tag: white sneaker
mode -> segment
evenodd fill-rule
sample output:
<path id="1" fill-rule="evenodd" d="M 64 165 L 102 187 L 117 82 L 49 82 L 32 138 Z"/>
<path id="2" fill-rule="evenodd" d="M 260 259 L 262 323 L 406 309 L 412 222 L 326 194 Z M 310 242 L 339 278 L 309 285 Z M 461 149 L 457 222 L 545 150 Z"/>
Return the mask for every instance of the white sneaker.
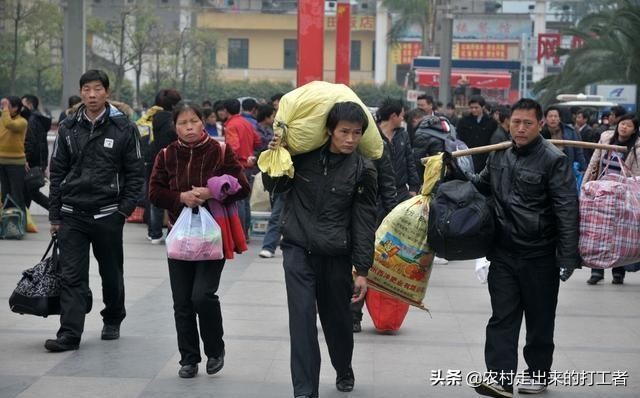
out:
<path id="1" fill-rule="evenodd" d="M 271 251 L 264 249 L 259 252 L 259 257 L 264 258 L 272 258 L 274 257 L 274 253 L 271 252 Z"/>
<path id="2" fill-rule="evenodd" d="M 163 244 L 165 240 L 164 236 L 163 236 L 159 238 L 149 238 L 151 244 L 155 245 L 159 245 Z"/>
<path id="3" fill-rule="evenodd" d="M 448 264 L 448 260 L 435 256 L 434 257 L 433 264 L 439 265 L 443 265 Z"/>
<path id="4" fill-rule="evenodd" d="M 526 378 L 519 381 L 518 384 L 518 393 L 523 394 L 537 394 L 546 391 L 547 385 L 542 381 L 531 378 Z"/>

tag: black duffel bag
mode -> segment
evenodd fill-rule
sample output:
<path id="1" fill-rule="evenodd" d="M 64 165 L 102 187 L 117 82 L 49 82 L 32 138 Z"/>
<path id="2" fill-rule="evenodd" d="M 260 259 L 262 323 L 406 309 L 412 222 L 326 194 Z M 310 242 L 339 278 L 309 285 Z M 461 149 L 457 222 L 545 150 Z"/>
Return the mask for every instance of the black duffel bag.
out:
<path id="1" fill-rule="evenodd" d="M 40 262 L 33 267 L 24 271 L 21 278 L 9 299 L 9 303 L 11 311 L 21 314 L 28 314 L 45 317 L 52 315 L 60 314 L 60 288 L 61 284 L 58 266 L 58 255 L 57 238 L 53 236 Z M 87 307 L 86 313 L 89 313 L 92 307 L 92 295 L 89 288 L 86 299 Z M 51 256 L 47 256 L 53 247 L 53 252 Z"/>
<path id="2" fill-rule="evenodd" d="M 495 229 L 492 209 L 490 199 L 481 194 L 470 181 L 452 180 L 440 184 L 430 204 L 428 230 L 428 244 L 437 256 L 449 260 L 468 260 L 485 257 L 493 243 Z"/>

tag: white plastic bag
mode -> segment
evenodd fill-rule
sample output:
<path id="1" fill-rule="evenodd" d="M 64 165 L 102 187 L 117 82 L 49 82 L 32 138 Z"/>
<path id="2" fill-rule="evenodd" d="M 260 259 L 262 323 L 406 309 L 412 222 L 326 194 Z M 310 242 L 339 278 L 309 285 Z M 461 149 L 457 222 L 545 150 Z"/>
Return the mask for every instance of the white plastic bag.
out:
<path id="1" fill-rule="evenodd" d="M 477 259 L 475 261 L 475 274 L 478 280 L 482 283 L 487 283 L 488 276 L 490 263 L 489 262 L 484 256 L 483 258 Z"/>
<path id="2" fill-rule="evenodd" d="M 224 258 L 222 237 L 221 230 L 219 226 L 208 211 L 200 205 L 197 209 L 193 209 L 185 207 L 171 230 L 166 240 L 167 254 L 170 259 L 189 261 L 218 260 Z"/>

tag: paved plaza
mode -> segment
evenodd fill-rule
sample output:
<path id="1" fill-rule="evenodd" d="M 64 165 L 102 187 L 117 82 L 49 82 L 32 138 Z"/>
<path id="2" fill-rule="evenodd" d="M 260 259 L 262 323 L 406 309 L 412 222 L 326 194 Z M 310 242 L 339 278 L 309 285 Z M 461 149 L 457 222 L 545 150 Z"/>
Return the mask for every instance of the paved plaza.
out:
<path id="1" fill-rule="evenodd" d="M 158 397 L 282 398 L 292 396 L 289 367 L 288 321 L 281 251 L 272 259 L 258 259 L 259 239 L 254 238 L 248 252 L 227 263 L 220 289 L 225 331 L 226 355 L 224 370 L 214 376 L 207 376 L 201 364 L 199 375 L 193 379 L 178 379 L 178 355 L 167 266 L 164 246 L 153 246 L 148 243 L 144 225 L 127 224 L 125 231 L 125 276 L 127 316 L 122 325 L 121 339 L 113 341 L 100 341 L 102 297 L 97 266 L 92 259 L 90 281 L 94 297 L 94 308 L 87 317 L 85 330 L 79 351 L 50 354 L 42 347 L 45 339 L 54 337 L 58 326 L 58 317 L 41 318 L 10 313 L 7 301 L 22 271 L 38 261 L 48 242 L 48 233 L 28 234 L 23 241 L 0 241 L 0 364 L 0 398 L 43 398 L 106 397 L 113 398 Z M 337 398 L 470 397 L 478 396 L 465 383 L 467 373 L 483 370 L 484 329 L 491 312 L 487 285 L 478 283 L 471 261 L 438 266 L 434 269 L 425 300 L 431 314 L 412 307 L 400 331 L 390 336 L 376 333 L 366 313 L 362 332 L 355 336 L 354 369 L 356 384 L 353 393 L 339 393 L 334 386 L 335 377 L 321 333 L 322 364 L 320 396 Z M 588 270 L 577 270 L 569 282 L 561 284 L 556 326 L 554 370 L 572 386 L 550 386 L 547 397 L 640 397 L 640 274 L 628 274 L 623 286 L 612 285 L 609 270 L 604 282 L 596 286 L 587 286 Z M 445 381 L 456 384 L 459 370 L 462 380 L 459 386 L 432 385 L 440 370 Z M 42 231 L 48 229 L 45 216 L 34 217 Z M 597 386 L 586 386 L 592 380 Z"/>

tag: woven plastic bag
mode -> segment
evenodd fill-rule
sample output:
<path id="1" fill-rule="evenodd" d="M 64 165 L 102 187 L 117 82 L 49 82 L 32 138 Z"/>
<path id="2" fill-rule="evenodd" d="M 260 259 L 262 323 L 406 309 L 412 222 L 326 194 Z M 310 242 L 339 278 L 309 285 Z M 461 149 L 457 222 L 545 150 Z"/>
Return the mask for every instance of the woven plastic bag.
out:
<path id="1" fill-rule="evenodd" d="M 399 300 L 387 294 L 371 288 L 367 293 L 366 298 L 366 305 L 376 330 L 380 332 L 391 332 L 399 330 L 409 310 L 409 304 Z"/>
<path id="2" fill-rule="evenodd" d="M 429 204 L 434 186 L 439 181 L 443 165 L 442 154 L 429 157 L 425 168 L 423 189 L 421 193 L 397 205 L 384 219 L 376 232 L 375 243 L 374 263 L 369 273 L 368 280 L 372 288 L 388 293 L 412 305 L 423 308 L 422 302 L 424 298 L 431 272 L 434 255 L 427 243 Z"/>
<path id="3" fill-rule="evenodd" d="M 166 239 L 167 254 L 168 258 L 177 260 L 190 261 L 218 260 L 224 258 L 221 229 L 208 211 L 200 205 L 197 209 L 193 209 L 185 207 L 181 213 Z"/>
<path id="4" fill-rule="evenodd" d="M 358 147 L 359 152 L 366 157 L 375 160 L 382 156 L 383 144 L 372 115 L 368 109 L 355 93 L 348 86 L 341 84 L 335 84 L 322 81 L 313 81 L 286 94 L 281 98 L 274 123 L 274 134 L 281 137 L 286 149 L 282 148 L 264 151 L 257 162 L 261 171 L 266 173 L 272 177 L 280 177 L 286 175 L 293 178 L 294 171 L 291 156 L 312 151 L 322 146 L 328 139 L 326 124 L 328 113 L 335 103 L 340 102 L 351 101 L 360 104 L 367 115 L 369 120 L 369 124 Z"/>

